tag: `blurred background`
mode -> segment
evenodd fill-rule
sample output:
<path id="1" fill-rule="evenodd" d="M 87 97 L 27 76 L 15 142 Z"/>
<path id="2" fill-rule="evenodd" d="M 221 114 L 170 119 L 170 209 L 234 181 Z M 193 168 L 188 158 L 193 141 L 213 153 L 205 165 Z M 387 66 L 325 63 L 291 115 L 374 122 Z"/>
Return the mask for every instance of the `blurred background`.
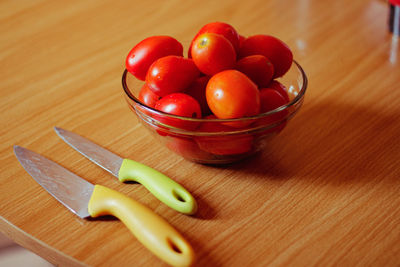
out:
<path id="1" fill-rule="evenodd" d="M 13 242 L 7 237 L 0 233 L 0 267 L 11 267 L 9 266 L 17 267 L 21 266 L 22 267 L 26 266 L 33 267 L 49 267 L 54 266 L 48 262 L 37 255 L 21 247 Z"/>

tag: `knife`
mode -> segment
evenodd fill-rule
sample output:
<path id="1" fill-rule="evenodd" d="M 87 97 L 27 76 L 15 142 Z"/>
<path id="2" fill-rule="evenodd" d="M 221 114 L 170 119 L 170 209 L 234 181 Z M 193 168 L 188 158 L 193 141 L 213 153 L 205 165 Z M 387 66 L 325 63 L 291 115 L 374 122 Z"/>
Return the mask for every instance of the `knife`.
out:
<path id="1" fill-rule="evenodd" d="M 197 210 L 197 203 L 191 194 L 182 186 L 160 172 L 150 167 L 135 161 L 128 159 L 124 159 L 98 145 L 79 135 L 57 127 L 53 127 L 57 134 L 68 144 L 84 156 L 116 177 L 122 182 L 129 181 L 134 181 L 143 185 L 156 197 L 168 206 L 175 210 L 184 214 L 193 215 Z"/>
<path id="2" fill-rule="evenodd" d="M 71 211 L 81 218 L 96 217 L 104 215 L 112 215 L 120 219 L 139 241 L 152 252 L 167 263 L 174 266 L 189 266 L 193 263 L 194 257 L 194 253 L 188 242 L 169 224 L 161 217 L 145 206 L 112 189 L 99 185 L 94 185 L 76 175 L 54 162 L 34 152 L 19 146 L 14 146 L 14 152 L 17 158 L 26 171 L 45 189 L 54 197 Z"/>

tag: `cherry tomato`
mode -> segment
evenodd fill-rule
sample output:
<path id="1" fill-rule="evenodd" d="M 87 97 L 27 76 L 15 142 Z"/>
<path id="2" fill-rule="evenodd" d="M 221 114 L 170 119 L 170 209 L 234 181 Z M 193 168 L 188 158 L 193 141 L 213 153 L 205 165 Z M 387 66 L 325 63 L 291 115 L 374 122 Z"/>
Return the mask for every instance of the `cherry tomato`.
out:
<path id="1" fill-rule="evenodd" d="M 264 113 L 275 109 L 288 103 L 288 101 L 277 91 L 273 89 L 268 88 L 264 88 L 260 90 L 261 108 L 259 113 Z M 280 123 L 277 126 L 270 129 L 265 132 L 279 132 L 285 127 L 286 123 L 285 119 L 289 112 L 285 109 L 278 112 L 267 116 L 260 119 L 256 123 L 256 125 L 265 125 L 265 126 L 276 123 Z"/>
<path id="2" fill-rule="evenodd" d="M 209 23 L 203 26 L 192 40 L 188 53 L 189 59 L 191 56 L 191 48 L 194 42 L 198 36 L 204 33 L 214 33 L 219 34 L 223 36 L 230 41 L 234 48 L 236 52 L 239 52 L 240 38 L 240 37 L 236 30 L 230 25 L 226 23 L 220 22 L 212 22 L 214 23 Z"/>
<path id="3" fill-rule="evenodd" d="M 150 107 L 154 108 L 155 105 L 158 100 L 162 98 L 161 97 L 153 93 L 150 89 L 146 83 L 145 83 L 141 89 L 138 95 L 138 99 L 144 104 Z"/>
<path id="4" fill-rule="evenodd" d="M 240 135 L 211 136 L 197 136 L 195 140 L 200 148 L 205 151 L 217 155 L 229 155 L 242 154 L 251 151 L 252 148 L 253 138 L 250 134 L 242 134 Z M 229 132 L 236 129 L 220 123 L 211 121 L 209 122 L 206 121 L 201 123 L 197 130 L 197 131 L 202 132 Z M 217 118 L 213 115 L 208 116 L 204 119 L 213 119 Z"/>
<path id="5" fill-rule="evenodd" d="M 186 94 L 182 93 L 174 93 L 166 96 L 157 101 L 154 108 L 160 111 L 167 113 L 184 117 L 193 118 L 202 118 L 201 109 L 199 103 L 192 97 Z M 178 118 L 174 118 L 168 117 L 164 115 L 157 115 L 153 117 L 155 117 L 158 121 L 173 127 L 190 130 L 192 130 L 196 128 L 198 124 L 197 122 L 182 120 Z"/>
<path id="6" fill-rule="evenodd" d="M 273 89 L 267 88 L 262 88 L 260 91 L 260 100 L 261 104 L 260 109 L 260 113 L 264 113 L 275 109 L 288 103 L 288 101 L 277 91 Z"/>
<path id="7" fill-rule="evenodd" d="M 263 88 L 269 84 L 273 76 L 274 68 L 271 62 L 265 56 L 259 55 L 251 55 L 253 56 L 248 56 L 241 59 L 237 61 L 236 65 L 236 69 L 247 75 L 253 82 L 257 84 L 258 87 Z"/>
<path id="8" fill-rule="evenodd" d="M 238 54 L 240 51 L 240 47 L 241 47 L 243 43 L 246 38 L 247 37 L 242 36 L 244 35 L 239 35 L 239 47 Z"/>
<path id="9" fill-rule="evenodd" d="M 205 92 L 207 84 L 210 78 L 209 76 L 203 76 L 198 78 L 185 90 L 185 94 L 186 93 L 194 98 L 199 102 L 203 116 L 210 115 L 211 111 L 208 106 L 206 98 L 206 94 Z"/>
<path id="10" fill-rule="evenodd" d="M 240 57 L 245 57 L 251 55 L 262 55 L 268 58 L 272 63 L 274 67 L 274 78 L 280 77 L 284 75 L 289 69 L 292 63 L 293 59 L 293 55 L 291 51 L 287 45 L 279 39 L 272 36 L 266 35 L 253 35 L 255 36 L 248 37 L 243 43 L 240 49 Z"/>
<path id="11" fill-rule="evenodd" d="M 215 116 L 221 119 L 239 118 L 258 114 L 260 110 L 260 97 L 258 88 L 246 75 L 236 70 L 227 70 L 216 74 L 209 81 L 206 88 L 206 94 L 207 102 L 211 110 Z"/>
<path id="12" fill-rule="evenodd" d="M 148 71 L 146 78 L 146 82 L 151 90 L 157 95 L 162 97 L 172 93 L 184 91 L 200 74 L 200 73 L 193 61 L 193 60 L 184 58 L 179 56 L 168 56 L 157 59 L 151 66 Z"/>
<path id="13" fill-rule="evenodd" d="M 210 154 L 200 149 L 197 143 L 192 139 L 179 136 L 172 136 L 170 135 L 165 138 L 165 144 L 167 148 L 176 153 L 179 155 L 183 156 L 185 158 L 196 161 L 203 160 L 205 160 L 212 157 Z"/>
<path id="14" fill-rule="evenodd" d="M 223 36 L 218 34 L 212 33 L 206 33 L 198 36 L 193 43 L 191 50 L 192 57 L 194 62 L 200 71 L 208 75 L 213 75 L 219 72 L 224 70 L 231 69 L 235 66 L 236 58 L 236 53 L 231 43 Z"/>
<path id="15" fill-rule="evenodd" d="M 126 69 L 137 78 L 141 80 L 145 80 L 146 74 L 150 66 L 153 62 L 159 58 L 166 56 L 171 55 L 183 56 L 183 46 L 175 39 L 171 37 L 167 36 L 153 36 L 145 39 L 138 43 L 128 54 L 126 61 Z"/>
<path id="16" fill-rule="evenodd" d="M 268 83 L 267 88 L 269 88 L 273 89 L 277 91 L 284 97 L 287 102 L 291 101 L 290 100 L 286 87 L 281 83 L 275 80 L 274 80 L 269 84 Z"/>

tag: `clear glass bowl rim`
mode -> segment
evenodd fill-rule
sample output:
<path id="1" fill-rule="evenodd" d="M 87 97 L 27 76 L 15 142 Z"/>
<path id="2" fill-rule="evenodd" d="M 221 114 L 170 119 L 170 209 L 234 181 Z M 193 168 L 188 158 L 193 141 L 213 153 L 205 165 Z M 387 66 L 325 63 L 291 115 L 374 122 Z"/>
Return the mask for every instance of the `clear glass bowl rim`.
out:
<path id="1" fill-rule="evenodd" d="M 266 117 L 286 109 L 298 103 L 303 97 L 306 91 L 308 84 L 308 80 L 304 70 L 298 62 L 294 60 L 293 61 L 300 73 L 302 77 L 303 83 L 301 87 L 298 95 L 288 103 L 268 112 L 257 114 L 257 115 L 231 119 L 212 119 L 194 118 L 184 117 L 163 112 L 150 107 L 146 105 L 141 102 L 133 95 L 128 86 L 126 80 L 128 72 L 125 68 L 122 77 L 122 85 L 126 96 L 137 104 L 142 108 L 149 111 L 149 112 L 168 117 L 182 120 L 186 121 L 197 122 L 205 122 L 203 121 L 212 122 L 218 122 L 223 123 L 230 122 L 245 121 L 249 120 L 250 121 Z"/>

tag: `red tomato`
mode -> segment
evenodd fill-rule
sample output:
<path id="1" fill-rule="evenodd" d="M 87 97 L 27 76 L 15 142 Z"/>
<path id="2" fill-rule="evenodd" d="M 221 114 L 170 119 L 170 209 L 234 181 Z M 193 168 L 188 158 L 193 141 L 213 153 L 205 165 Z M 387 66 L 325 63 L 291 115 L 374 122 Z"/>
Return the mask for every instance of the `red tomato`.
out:
<path id="1" fill-rule="evenodd" d="M 277 91 L 284 97 L 287 102 L 291 101 L 290 100 L 286 87 L 281 83 L 275 80 L 274 80 L 269 84 L 268 84 L 267 88 L 269 88 L 273 89 Z"/>
<path id="2" fill-rule="evenodd" d="M 261 88 L 267 86 L 270 82 L 273 76 L 274 68 L 271 62 L 265 56 L 259 55 L 251 55 L 253 56 L 248 56 L 241 59 L 237 61 L 236 65 L 236 69 L 247 75 L 249 78 Z"/>
<path id="3" fill-rule="evenodd" d="M 136 45 L 129 53 L 126 59 L 126 69 L 137 78 L 141 80 L 145 80 L 146 74 L 150 66 L 153 62 L 159 58 L 166 56 L 171 55 L 183 56 L 183 46 L 175 39 L 171 37 L 167 36 L 153 36 L 143 40 Z"/>
<path id="4" fill-rule="evenodd" d="M 167 136 L 165 139 L 165 144 L 167 148 L 176 153 L 179 155 L 183 156 L 185 158 L 196 161 L 199 161 L 208 159 L 212 157 L 210 154 L 200 149 L 198 145 L 193 139 L 175 136 Z"/>
<path id="5" fill-rule="evenodd" d="M 264 113 L 275 109 L 288 103 L 288 102 L 280 93 L 273 89 L 267 88 L 262 88 L 260 91 L 260 100 L 261 104 L 260 109 L 260 113 Z"/>
<path id="6" fill-rule="evenodd" d="M 205 151 L 217 155 L 229 155 L 242 154 L 251 151 L 252 148 L 253 138 L 251 135 L 247 134 L 239 135 L 213 136 L 197 136 L 195 140 L 200 148 Z M 230 127 L 220 123 L 216 122 L 206 122 L 201 122 L 201 124 L 196 131 L 203 132 L 229 132 L 236 129 Z M 208 116 L 204 119 L 213 119 L 217 118 L 213 115 Z"/>
<path id="7" fill-rule="evenodd" d="M 202 114 L 204 116 L 211 114 L 211 111 L 208 106 L 206 98 L 206 94 L 205 92 L 207 84 L 210 78 L 209 76 L 204 76 L 197 78 L 184 92 L 196 99 L 199 103 L 201 108 Z"/>
<path id="8" fill-rule="evenodd" d="M 288 103 L 288 101 L 277 91 L 273 89 L 268 88 L 264 88 L 260 90 L 261 108 L 260 113 L 264 113 L 275 109 Z M 285 127 L 286 123 L 285 119 L 288 114 L 288 112 L 286 109 L 279 112 L 270 115 L 263 118 L 256 122 L 256 125 L 265 125 L 265 126 L 276 123 L 281 123 L 265 132 L 279 132 Z"/>
<path id="9" fill-rule="evenodd" d="M 272 36 L 266 35 L 256 35 L 248 38 L 244 41 L 240 49 L 240 57 L 245 57 L 251 55 L 262 55 L 268 58 L 272 63 L 274 67 L 274 78 L 280 77 L 284 75 L 289 69 L 292 63 L 293 59 L 293 55 L 291 51 L 287 45 L 279 39 Z"/>
<path id="10" fill-rule="evenodd" d="M 234 48 L 236 52 L 239 52 L 240 38 L 240 37 L 236 30 L 230 25 L 226 23 L 220 22 L 212 22 L 214 23 L 209 23 L 203 26 L 196 35 L 193 39 L 190 46 L 188 54 L 189 58 L 191 57 L 191 48 L 194 42 L 198 36 L 204 33 L 214 33 L 219 34 L 223 36 L 230 41 Z"/>
<path id="11" fill-rule="evenodd" d="M 146 82 L 151 90 L 157 95 L 162 97 L 172 93 L 184 91 L 200 74 L 200 73 L 193 61 L 193 60 L 184 58 L 179 56 L 167 56 L 159 59 L 154 62 L 149 69 L 146 78 Z"/>
<path id="12" fill-rule="evenodd" d="M 195 118 L 202 118 L 201 109 L 199 103 L 192 97 L 186 94 L 182 93 L 173 93 L 162 98 L 156 102 L 155 109 L 171 114 L 180 116 L 184 117 Z M 182 129 L 193 130 L 197 127 L 198 123 L 196 122 L 188 121 L 175 118 L 168 117 L 164 115 L 155 115 L 155 119 L 167 125 Z"/>
<path id="13" fill-rule="evenodd" d="M 139 93 L 138 98 L 142 103 L 150 107 L 154 108 L 154 107 L 156 103 L 161 97 L 155 94 L 151 91 L 146 83 L 145 83 L 141 89 Z"/>
<path id="14" fill-rule="evenodd" d="M 247 37 L 242 36 L 244 35 L 239 35 L 239 48 L 238 52 L 240 52 L 240 47 L 241 47 L 243 43 L 246 38 Z"/>
<path id="15" fill-rule="evenodd" d="M 226 70 L 214 75 L 209 81 L 206 88 L 206 94 L 207 102 L 211 110 L 218 118 L 222 119 L 239 118 L 258 114 L 260 110 L 260 97 L 258 88 L 246 75 L 236 70 Z"/>
<path id="16" fill-rule="evenodd" d="M 212 33 L 206 33 L 198 36 L 193 43 L 191 50 L 191 54 L 194 62 L 200 71 L 208 75 L 213 75 L 219 72 L 224 70 L 231 69 L 235 66 L 236 58 L 236 53 L 231 43 L 223 36 L 218 34 Z"/>

